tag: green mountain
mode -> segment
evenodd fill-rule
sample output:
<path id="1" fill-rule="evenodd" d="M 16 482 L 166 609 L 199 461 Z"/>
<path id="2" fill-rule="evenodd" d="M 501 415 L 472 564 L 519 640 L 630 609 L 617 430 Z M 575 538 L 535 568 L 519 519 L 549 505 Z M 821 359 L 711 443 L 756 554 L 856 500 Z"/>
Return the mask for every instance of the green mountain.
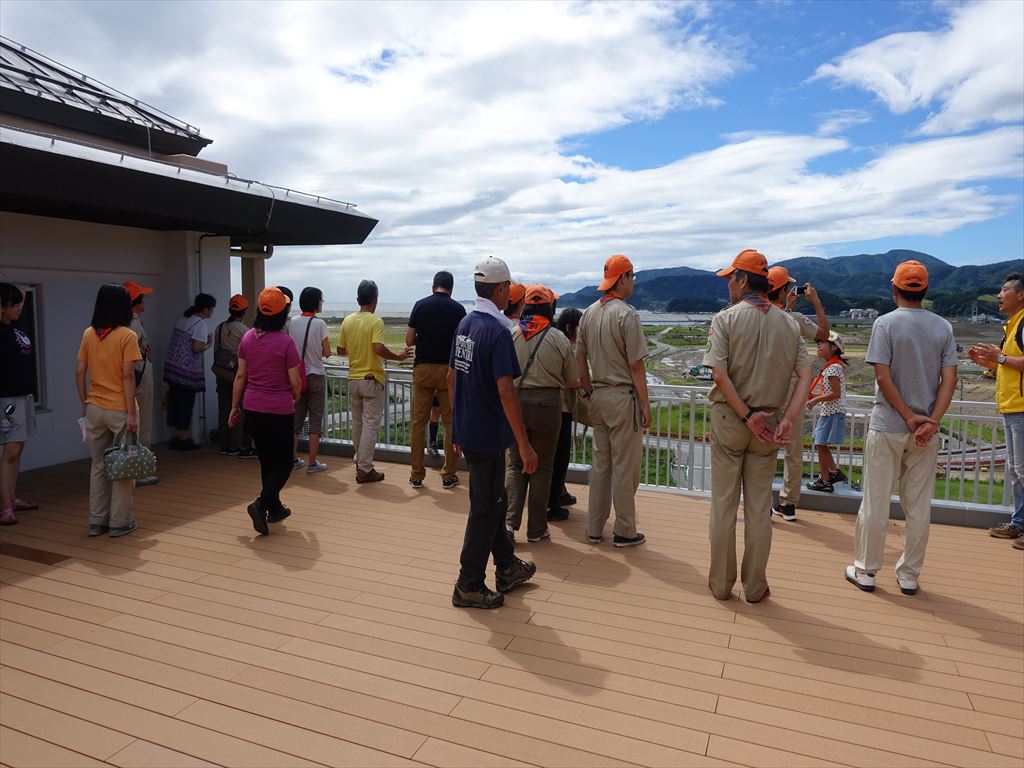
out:
<path id="1" fill-rule="evenodd" d="M 956 267 L 928 254 L 910 250 L 892 250 L 883 254 L 862 254 L 831 258 L 803 257 L 777 262 L 801 283 L 810 282 L 821 292 L 827 310 L 834 313 L 851 306 L 878 306 L 891 296 L 891 277 L 897 264 L 908 259 L 918 260 L 928 268 L 930 278 L 929 297 L 934 299 L 943 294 L 995 294 L 1008 273 L 1024 273 L 1024 260 L 1013 260 L 993 264 Z M 726 281 L 709 271 L 685 267 L 639 270 L 631 304 L 639 309 L 676 311 L 707 311 L 715 306 L 725 306 L 728 300 Z M 586 307 L 600 296 L 595 285 L 561 295 L 559 306 Z"/>

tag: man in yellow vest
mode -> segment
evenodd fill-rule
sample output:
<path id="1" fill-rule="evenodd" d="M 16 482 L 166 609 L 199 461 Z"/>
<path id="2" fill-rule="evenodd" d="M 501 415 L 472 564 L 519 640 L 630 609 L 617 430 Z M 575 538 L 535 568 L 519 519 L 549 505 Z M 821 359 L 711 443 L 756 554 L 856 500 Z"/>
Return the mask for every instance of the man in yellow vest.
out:
<path id="1" fill-rule="evenodd" d="M 986 344 L 976 345 L 969 350 L 969 355 L 976 363 L 996 371 L 996 408 L 1003 415 L 1006 443 L 1006 485 L 1012 487 L 1013 512 L 1009 522 L 989 529 L 990 535 L 997 538 L 1013 539 L 1013 546 L 1024 551 L 1024 351 L 1022 343 L 1024 314 L 1024 275 L 1015 272 L 1007 277 L 997 297 L 1000 311 L 1009 318 L 1004 328 L 1005 337 L 1001 346 Z"/>

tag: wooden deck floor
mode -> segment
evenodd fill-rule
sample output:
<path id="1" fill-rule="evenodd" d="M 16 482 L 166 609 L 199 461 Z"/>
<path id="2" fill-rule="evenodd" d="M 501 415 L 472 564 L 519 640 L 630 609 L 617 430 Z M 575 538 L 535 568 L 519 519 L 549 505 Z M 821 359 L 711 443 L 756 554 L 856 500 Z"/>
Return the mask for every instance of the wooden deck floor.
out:
<path id="1" fill-rule="evenodd" d="M 342 766 L 612 766 L 919 766 L 1021 766 L 1024 762 L 1024 554 L 978 530 L 934 526 L 920 595 L 901 596 L 891 570 L 903 527 L 890 525 L 886 570 L 874 595 L 860 594 L 841 577 L 851 555 L 852 518 L 806 512 L 797 523 L 776 523 L 770 574 L 772 597 L 759 605 L 715 601 L 707 590 L 706 502 L 643 491 L 638 513 L 649 544 L 625 551 L 584 542 L 585 486 L 570 521 L 552 525 L 552 540 L 518 549 L 538 563 L 538 577 L 495 611 L 457 610 L 449 604 L 467 505 L 465 486 L 446 492 L 433 471 L 421 492 L 407 486 L 407 467 L 385 466 L 385 483 L 357 487 L 351 460 L 329 457 L 328 473 L 293 476 L 284 496 L 295 514 L 266 538 L 256 538 L 243 508 L 254 495 L 258 465 L 205 452 L 160 455 L 161 484 L 136 490 L 137 533 L 118 539 L 85 537 L 88 466 L 82 462 L 24 474 L 19 491 L 42 506 L 0 533 L 0 765 L 7 766 Z"/>

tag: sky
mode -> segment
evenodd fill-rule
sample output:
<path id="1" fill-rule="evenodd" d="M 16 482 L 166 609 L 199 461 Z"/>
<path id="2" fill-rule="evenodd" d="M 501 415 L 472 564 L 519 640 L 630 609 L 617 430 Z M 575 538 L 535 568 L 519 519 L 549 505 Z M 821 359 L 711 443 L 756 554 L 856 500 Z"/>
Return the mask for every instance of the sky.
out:
<path id="1" fill-rule="evenodd" d="M 470 299 L 472 266 L 485 255 L 505 258 L 515 279 L 565 292 L 598 282 L 606 257 L 625 252 L 638 270 L 674 266 L 717 269 L 746 247 L 758 248 L 773 262 L 800 256 L 841 256 L 907 247 L 957 265 L 1024 259 L 1024 2 L 871 2 L 450 2 L 47 2 L 4 0 L 0 8 L 3 35 L 199 127 L 214 143 L 202 153 L 241 176 L 354 203 L 381 222 L 362 246 L 279 247 L 267 265 L 267 282 L 319 286 L 328 302 L 352 302 L 359 279 L 376 279 L 383 303 L 410 301 L 427 293 L 435 270 L 448 269 L 456 276 L 456 298 Z"/>

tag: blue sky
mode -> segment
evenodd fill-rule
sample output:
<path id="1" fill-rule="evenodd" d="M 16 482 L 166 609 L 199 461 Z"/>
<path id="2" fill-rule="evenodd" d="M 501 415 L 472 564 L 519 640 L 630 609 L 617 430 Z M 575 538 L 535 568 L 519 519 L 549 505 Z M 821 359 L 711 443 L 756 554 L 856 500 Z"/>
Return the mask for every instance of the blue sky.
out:
<path id="1" fill-rule="evenodd" d="M 456 297 L 468 298 L 472 266 L 485 255 L 500 256 L 522 282 L 545 282 L 560 292 L 596 283 L 607 255 L 625 252 L 639 269 L 679 266 L 716 269 L 745 247 L 757 247 L 773 261 L 800 256 L 835 256 L 902 248 L 922 250 L 955 265 L 1024 258 L 1024 1 L 965 2 L 658 2 L 219 2 L 31 2 L 3 2 L 3 34 L 201 128 L 214 142 L 203 154 L 241 176 L 355 203 L 381 221 L 363 246 L 279 248 L 267 266 L 268 281 L 320 285 L 329 301 L 349 301 L 360 278 L 379 282 L 383 301 L 408 301 L 424 293 L 435 270 L 447 267 L 456 275 Z M 255 28 L 262 29 L 259 46 L 238 46 Z"/>

